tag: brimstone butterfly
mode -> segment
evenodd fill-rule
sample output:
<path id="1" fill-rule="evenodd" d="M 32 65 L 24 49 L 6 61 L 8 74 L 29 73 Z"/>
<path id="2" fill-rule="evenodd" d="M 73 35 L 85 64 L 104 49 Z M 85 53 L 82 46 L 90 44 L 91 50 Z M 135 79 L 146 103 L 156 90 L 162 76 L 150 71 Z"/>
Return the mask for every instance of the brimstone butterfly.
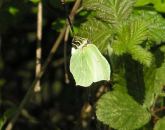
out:
<path id="1" fill-rule="evenodd" d="M 109 63 L 108 62 L 95 45 L 91 43 L 90 42 L 87 38 L 78 37 L 74 37 L 72 44 L 73 45 L 71 58 L 70 63 L 70 70 L 73 75 L 74 78 L 77 86 L 78 85 L 85 87 L 89 87 L 92 83 L 104 80 L 110 80 L 110 72 L 111 72 Z"/>

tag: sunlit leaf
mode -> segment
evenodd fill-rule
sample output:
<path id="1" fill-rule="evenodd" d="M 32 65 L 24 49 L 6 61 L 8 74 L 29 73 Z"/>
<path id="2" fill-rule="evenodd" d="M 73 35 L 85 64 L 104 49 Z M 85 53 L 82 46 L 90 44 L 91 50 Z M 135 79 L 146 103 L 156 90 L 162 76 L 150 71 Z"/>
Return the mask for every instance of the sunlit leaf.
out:
<path id="1" fill-rule="evenodd" d="M 160 119 L 159 119 L 155 125 L 154 128 L 154 130 L 164 130 L 165 128 L 165 117 L 164 117 Z"/>
<path id="2" fill-rule="evenodd" d="M 161 12 L 165 12 L 165 1 L 163 0 L 152 0 L 155 8 L 156 10 Z"/>
<path id="3" fill-rule="evenodd" d="M 133 8 L 132 8 L 134 4 L 135 1 L 133 0 L 94 0 L 96 1 L 92 0 L 86 0 L 83 5 L 86 9 L 95 11 L 96 13 L 96 17 L 97 17 L 103 20 L 103 21 L 107 21 L 113 24 L 116 24 L 125 20 L 129 17 L 131 13 Z"/>
<path id="4" fill-rule="evenodd" d="M 160 66 L 162 67 L 156 68 L 156 67 L 154 64 L 153 66 L 149 68 L 145 68 L 144 71 L 144 78 L 146 91 L 145 92 L 146 94 L 145 95 L 144 106 L 148 108 L 150 108 L 155 101 L 158 95 L 161 94 L 162 88 L 163 90 L 163 85 L 165 85 L 165 78 L 164 80 L 165 74 L 165 63 L 164 63 Z"/>
<path id="5" fill-rule="evenodd" d="M 122 91 L 123 92 L 121 92 L 117 90 L 115 91 L 109 92 L 103 95 L 99 100 L 97 104 L 97 109 L 96 114 L 98 119 L 109 126 L 118 130 L 133 130 L 141 127 L 147 123 L 150 119 L 150 113 L 134 100 L 127 94 Z"/>
<path id="6" fill-rule="evenodd" d="M 148 29 L 148 23 L 145 21 L 141 19 L 134 19 L 136 20 L 132 20 L 125 23 L 120 26 L 119 26 L 117 31 L 118 35 L 116 39 L 112 45 L 112 47 L 114 51 L 115 54 L 120 55 L 124 55 L 122 54 L 127 53 L 131 55 L 133 59 L 134 59 L 140 62 L 140 63 L 145 65 L 148 66 L 151 64 L 152 58 L 152 54 L 140 45 L 141 44 L 147 39 Z"/>
<path id="7" fill-rule="evenodd" d="M 106 52 L 104 51 L 108 48 L 107 47 L 110 42 L 109 40 L 112 34 L 112 31 L 111 26 L 104 22 L 102 22 L 94 18 L 89 18 L 87 22 L 83 23 L 81 27 L 80 28 L 78 35 L 84 37 L 88 37 L 92 42 L 92 43 L 96 45 L 101 52 Z"/>
<path id="8" fill-rule="evenodd" d="M 148 4 L 153 0 L 137 0 L 136 2 L 136 6 L 143 6 Z"/>
<path id="9" fill-rule="evenodd" d="M 137 0 L 136 5 L 137 6 L 142 6 L 150 4 L 153 4 L 154 7 L 157 11 L 161 12 L 165 12 L 165 1 L 163 0 Z"/>
<path id="10" fill-rule="evenodd" d="M 165 41 L 165 20 L 162 16 L 155 12 L 147 13 L 148 12 L 144 13 L 147 15 L 143 16 L 146 18 L 143 18 L 147 20 L 145 21 L 150 21 L 149 30 L 149 38 L 148 36 L 149 40 L 150 40 L 157 43 L 157 44 L 161 44 L 160 43 Z"/>

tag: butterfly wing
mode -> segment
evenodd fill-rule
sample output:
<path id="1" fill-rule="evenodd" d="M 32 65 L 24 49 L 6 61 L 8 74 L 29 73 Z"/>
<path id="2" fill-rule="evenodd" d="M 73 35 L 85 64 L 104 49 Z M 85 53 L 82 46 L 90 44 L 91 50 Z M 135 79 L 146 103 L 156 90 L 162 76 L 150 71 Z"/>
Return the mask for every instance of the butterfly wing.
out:
<path id="1" fill-rule="evenodd" d="M 85 87 L 90 86 L 90 85 L 92 81 L 92 79 L 88 77 L 92 77 L 92 75 L 91 71 L 89 67 L 85 67 L 87 66 L 86 60 L 84 60 L 85 56 L 86 56 L 84 50 L 85 49 L 80 48 L 82 49 L 79 49 L 75 50 L 71 57 L 70 64 L 70 70 L 73 75 L 74 78 L 76 82 L 76 85 L 84 86 Z"/>
<path id="2" fill-rule="evenodd" d="M 93 44 L 89 44 L 86 49 L 86 58 L 85 58 L 89 68 L 92 70 L 92 80 L 93 82 L 97 82 L 103 80 L 108 80 L 106 81 L 110 80 L 110 66 L 108 62 L 105 58 L 100 52 L 97 47 Z"/>
<path id="3" fill-rule="evenodd" d="M 102 55 L 98 49 L 94 44 L 89 44 L 84 47 L 79 49 L 78 49 L 72 54 L 70 62 L 70 70 L 73 75 L 74 78 L 76 82 L 76 85 L 78 85 L 86 87 L 90 86 L 93 82 L 97 82 L 103 80 L 110 80 L 110 68 L 109 64 L 105 58 Z"/>

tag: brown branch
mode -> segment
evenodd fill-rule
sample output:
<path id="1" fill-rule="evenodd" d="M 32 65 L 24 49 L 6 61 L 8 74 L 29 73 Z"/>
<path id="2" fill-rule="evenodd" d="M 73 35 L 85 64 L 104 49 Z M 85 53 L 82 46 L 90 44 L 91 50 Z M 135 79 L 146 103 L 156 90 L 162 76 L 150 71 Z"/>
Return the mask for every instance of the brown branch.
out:
<path id="1" fill-rule="evenodd" d="M 67 43 L 69 35 L 69 26 L 68 26 L 65 33 L 64 40 L 64 63 L 65 77 L 65 83 L 68 84 L 69 84 L 70 81 L 69 80 L 68 74 L 67 63 Z"/>
<path id="2" fill-rule="evenodd" d="M 43 75 L 47 67 L 51 60 L 52 60 L 53 56 L 54 55 L 62 40 L 64 36 L 66 28 L 67 28 L 66 24 L 61 31 L 59 35 L 50 52 L 46 60 L 41 69 L 41 70 L 34 80 L 32 84 L 29 88 L 25 96 L 21 102 L 19 106 L 17 111 L 14 116 L 7 125 L 6 130 L 12 130 L 12 129 L 20 114 L 22 110 L 25 106 L 31 97 L 34 91 L 33 90 L 36 85 L 36 84 L 40 79 Z M 74 5 L 70 14 L 70 17 L 72 21 L 73 21 L 76 11 L 78 8 L 81 2 L 81 0 L 76 0 L 75 4 Z"/>
<path id="3" fill-rule="evenodd" d="M 162 106 L 162 107 L 155 109 L 152 113 L 153 121 L 154 125 L 160 118 L 156 113 L 160 112 L 164 110 L 165 110 L 165 106 Z"/>
<path id="4" fill-rule="evenodd" d="M 36 75 L 37 76 L 41 70 L 41 64 L 42 50 L 41 46 L 42 34 L 42 2 L 41 0 L 38 4 L 38 8 L 37 21 L 37 41 L 36 56 L 36 73 L 35 71 Z M 38 80 L 34 88 L 34 92 L 40 92 L 41 88 L 40 84 L 40 80 Z"/>
<path id="5" fill-rule="evenodd" d="M 157 114 L 152 114 L 152 120 L 154 124 L 160 119 L 159 116 L 155 115 Z"/>
<path id="6" fill-rule="evenodd" d="M 159 108 L 154 110 L 154 113 L 157 113 L 161 111 L 165 110 L 165 106 L 163 106 Z"/>

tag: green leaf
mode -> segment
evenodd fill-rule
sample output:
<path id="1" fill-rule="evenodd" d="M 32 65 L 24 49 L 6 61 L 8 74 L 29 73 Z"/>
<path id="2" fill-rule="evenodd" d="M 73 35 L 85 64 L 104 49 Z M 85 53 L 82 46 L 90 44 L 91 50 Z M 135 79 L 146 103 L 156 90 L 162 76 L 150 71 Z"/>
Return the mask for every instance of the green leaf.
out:
<path id="1" fill-rule="evenodd" d="M 165 127 L 165 117 L 162 117 L 164 118 L 159 119 L 155 125 L 154 128 L 154 130 L 163 130 Z"/>
<path id="2" fill-rule="evenodd" d="M 157 69 L 155 64 L 149 68 L 145 68 L 144 70 L 144 74 L 145 88 L 146 89 L 145 92 L 146 93 L 145 96 L 144 104 L 143 105 L 148 108 L 150 108 L 152 106 L 156 99 L 158 95 L 160 95 L 163 88 L 163 85 L 165 85 L 165 78 L 164 80 L 165 74 L 165 64 L 164 62 L 161 66 L 161 67 L 158 68 Z"/>
<path id="3" fill-rule="evenodd" d="M 139 19 L 135 19 L 124 23 L 119 27 L 117 31 L 118 35 L 117 41 L 120 42 L 122 42 L 122 44 L 125 44 L 127 48 L 130 47 L 131 49 L 130 45 L 134 45 L 142 44 L 143 41 L 147 39 L 148 29 L 148 23 L 147 25 L 146 21 Z M 128 43 L 129 45 L 127 45 Z"/>
<path id="4" fill-rule="evenodd" d="M 140 105 L 127 94 L 119 91 L 113 91 L 105 94 L 100 98 L 97 104 L 97 109 L 96 113 L 97 117 L 99 120 L 113 128 L 120 130 L 133 130 L 141 127 L 147 123 L 150 119 L 150 113 L 144 108 Z"/>
<path id="5" fill-rule="evenodd" d="M 125 76 L 124 75 L 120 73 L 121 74 L 114 74 L 113 76 L 113 80 L 114 84 L 113 87 L 116 91 L 117 90 L 124 92 L 128 92 L 127 91 L 126 85 L 127 87 L 126 79 L 124 78 Z"/>
<path id="6" fill-rule="evenodd" d="M 151 18 L 148 19 L 150 22 L 151 23 L 149 27 L 149 40 L 153 41 L 160 44 L 160 43 L 165 41 L 165 19 L 163 17 L 156 13 L 152 13 L 152 15 L 151 13 L 149 17 Z"/>
<path id="7" fill-rule="evenodd" d="M 165 1 L 163 0 L 137 0 L 136 4 L 134 5 L 139 6 L 143 6 L 149 4 L 153 3 L 151 4 L 153 4 L 155 9 L 160 12 L 165 12 Z"/>
<path id="8" fill-rule="evenodd" d="M 0 130 L 2 130 L 2 128 L 4 125 L 6 121 L 5 117 L 3 116 L 1 117 L 0 118 Z"/>
<path id="9" fill-rule="evenodd" d="M 151 3 L 152 0 L 137 0 L 135 5 L 138 6 L 143 6 L 148 4 Z"/>
<path id="10" fill-rule="evenodd" d="M 149 66 L 152 60 L 152 54 L 141 46 L 139 45 L 141 44 L 147 39 L 148 29 L 148 25 L 145 20 L 139 19 L 135 19 L 128 22 L 126 22 L 119 27 L 117 31 L 118 36 L 117 37 L 113 44 L 112 45 L 113 50 L 114 48 L 114 53 L 118 55 L 124 55 L 122 54 L 127 53 L 131 55 L 133 59 L 134 59 L 145 65 Z"/>
<path id="11" fill-rule="evenodd" d="M 165 56 L 165 45 L 163 45 L 160 47 L 160 51 L 164 53 Z"/>
<path id="12" fill-rule="evenodd" d="M 10 6 L 8 10 L 10 14 L 15 15 L 19 12 L 19 9 L 17 7 L 11 6 Z"/>
<path id="13" fill-rule="evenodd" d="M 160 43 L 165 41 L 165 20 L 161 15 L 154 11 L 147 11 L 142 10 L 138 11 L 140 10 L 136 11 L 138 10 L 134 11 L 137 13 L 133 16 L 139 19 L 143 19 L 143 21 L 147 21 L 147 31 L 148 29 L 147 39 L 148 41 L 151 45 L 152 46 L 156 44 L 160 44 Z"/>
<path id="14" fill-rule="evenodd" d="M 73 75 L 74 78 L 76 82 L 76 85 L 78 85 L 86 87 L 90 86 L 93 82 L 97 82 L 103 80 L 110 80 L 110 68 L 109 64 L 105 58 L 102 55 L 99 51 L 97 47 L 93 44 L 87 44 L 87 45 L 83 47 L 78 49 L 72 54 L 70 62 L 70 70 Z"/>
<path id="15" fill-rule="evenodd" d="M 133 0 L 86 0 L 83 5 L 86 9 L 95 11 L 96 13 L 96 17 L 100 18 L 101 20 L 111 22 L 109 23 L 115 24 L 119 23 L 127 19 L 130 15 L 132 11 L 133 6 L 135 1 Z"/>
<path id="16" fill-rule="evenodd" d="M 41 1 L 39 0 L 29 0 L 35 4 L 39 3 Z"/>
<path id="17" fill-rule="evenodd" d="M 150 52 L 143 48 L 139 46 L 131 46 L 133 47 L 129 49 L 132 49 L 130 50 L 130 54 L 131 54 L 133 59 L 140 62 L 142 64 L 147 65 L 145 66 L 150 66 L 152 58 L 152 54 Z"/>
<path id="18" fill-rule="evenodd" d="M 105 52 L 105 49 L 107 49 L 107 46 L 109 42 L 109 38 L 111 37 L 112 31 L 111 33 L 111 28 L 107 23 L 103 22 L 100 21 L 94 18 L 89 18 L 91 19 L 87 19 L 89 20 L 83 24 L 80 28 L 78 35 L 84 37 L 88 37 L 89 40 L 93 42 L 92 43 L 96 45 L 101 52 Z"/>
<path id="19" fill-rule="evenodd" d="M 163 0 L 152 0 L 154 5 L 155 9 L 160 12 L 165 12 L 165 1 Z"/>

